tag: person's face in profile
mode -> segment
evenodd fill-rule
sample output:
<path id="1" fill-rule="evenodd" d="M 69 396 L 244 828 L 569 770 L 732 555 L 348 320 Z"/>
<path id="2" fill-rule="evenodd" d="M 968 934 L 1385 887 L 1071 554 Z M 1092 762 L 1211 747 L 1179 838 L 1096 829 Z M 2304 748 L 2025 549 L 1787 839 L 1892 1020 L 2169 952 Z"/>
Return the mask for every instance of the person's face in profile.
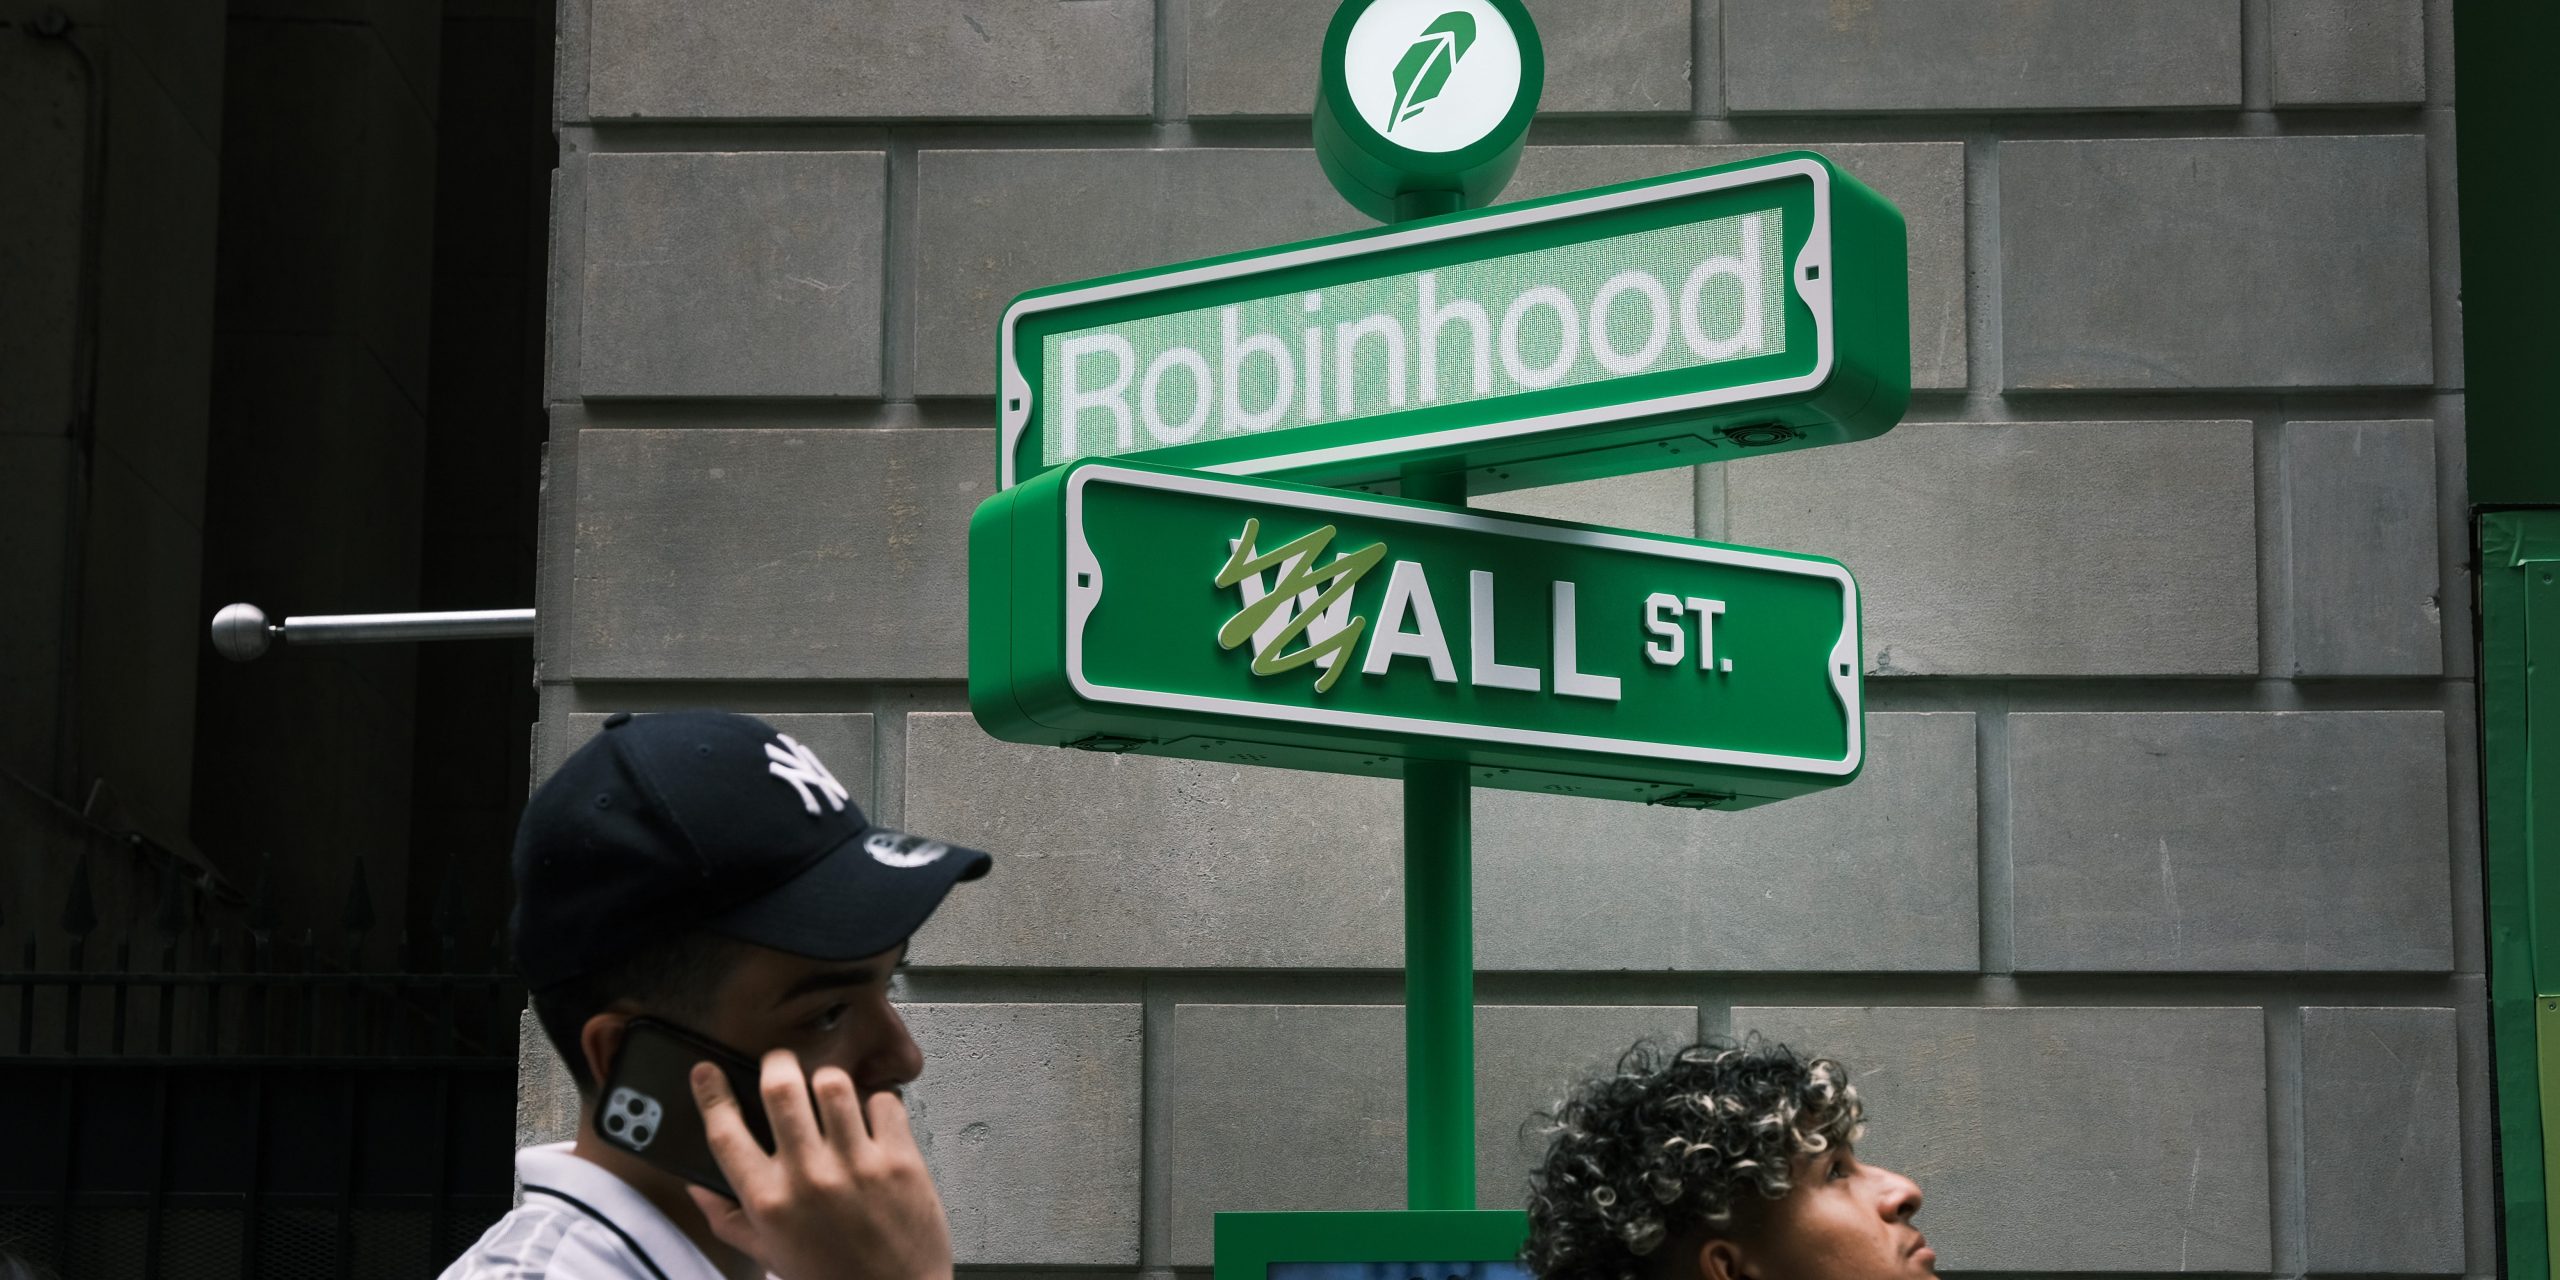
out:
<path id="1" fill-rule="evenodd" d="M 1749 1241 L 1715 1241 L 1706 1246 L 1701 1259 L 1707 1280 L 1896 1280 L 1934 1276 L 1937 1258 L 1912 1222 L 1923 1200 L 1919 1187 L 1907 1177 L 1859 1160 L 1845 1143 L 1802 1162 L 1789 1195 L 1765 1206 L 1749 1234 Z"/>
<path id="2" fill-rule="evenodd" d="M 863 1096 L 916 1080 L 923 1068 L 923 1056 L 889 998 L 890 979 L 906 952 L 903 945 L 856 961 L 819 961 L 751 945 L 724 979 L 700 1032 L 755 1058 L 776 1047 L 794 1050 L 806 1072 L 831 1065 L 846 1071 Z"/>

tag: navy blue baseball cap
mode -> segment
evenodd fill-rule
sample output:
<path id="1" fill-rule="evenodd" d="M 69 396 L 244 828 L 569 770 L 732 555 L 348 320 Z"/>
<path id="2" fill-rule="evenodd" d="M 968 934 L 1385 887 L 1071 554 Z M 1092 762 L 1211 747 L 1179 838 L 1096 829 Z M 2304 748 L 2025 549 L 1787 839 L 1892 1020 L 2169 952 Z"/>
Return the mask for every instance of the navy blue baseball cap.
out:
<path id="1" fill-rule="evenodd" d="M 754 717 L 720 712 L 678 712 L 637 716 L 617 714 L 534 793 L 520 823 L 513 858 L 517 896 L 511 923 L 515 960 L 529 987 L 537 991 L 615 963 L 649 944 L 698 929 L 780 951 L 830 961 L 859 959 L 888 950 L 914 934 L 957 882 L 982 877 L 992 863 L 988 854 L 868 824 L 846 789 L 808 748 Z"/>

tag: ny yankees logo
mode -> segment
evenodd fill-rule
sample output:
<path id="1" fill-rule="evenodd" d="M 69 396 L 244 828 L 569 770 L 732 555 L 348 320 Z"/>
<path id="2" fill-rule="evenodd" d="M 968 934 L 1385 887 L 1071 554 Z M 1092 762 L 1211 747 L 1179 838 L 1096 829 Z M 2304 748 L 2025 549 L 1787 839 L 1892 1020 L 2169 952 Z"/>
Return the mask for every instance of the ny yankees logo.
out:
<path id="1" fill-rule="evenodd" d="M 823 794 L 834 810 L 839 812 L 844 809 L 850 793 L 827 769 L 810 750 L 786 734 L 777 734 L 778 742 L 766 744 L 765 752 L 771 761 L 767 771 L 789 783 L 798 793 L 808 813 L 813 816 L 821 814 L 818 796 Z"/>

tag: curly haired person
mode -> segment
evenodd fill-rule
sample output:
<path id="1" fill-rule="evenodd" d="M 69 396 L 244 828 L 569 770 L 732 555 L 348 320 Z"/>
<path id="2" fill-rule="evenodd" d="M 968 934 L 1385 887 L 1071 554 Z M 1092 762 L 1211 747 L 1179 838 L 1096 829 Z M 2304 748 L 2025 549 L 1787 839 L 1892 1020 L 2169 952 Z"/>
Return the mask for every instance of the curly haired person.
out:
<path id="1" fill-rule="evenodd" d="M 1532 1179 L 1525 1263 L 1538 1280 L 1876 1280 L 1934 1276 L 1937 1257 L 1911 1223 L 1923 1199 L 1914 1181 L 1856 1157 L 1864 1110 L 1843 1066 L 1830 1058 L 1807 1058 L 1755 1039 L 1739 1044 L 1712 1041 L 1672 1051 L 1640 1043 L 1607 1072 L 1583 1081 L 1547 1119 L 1550 1144 Z"/>

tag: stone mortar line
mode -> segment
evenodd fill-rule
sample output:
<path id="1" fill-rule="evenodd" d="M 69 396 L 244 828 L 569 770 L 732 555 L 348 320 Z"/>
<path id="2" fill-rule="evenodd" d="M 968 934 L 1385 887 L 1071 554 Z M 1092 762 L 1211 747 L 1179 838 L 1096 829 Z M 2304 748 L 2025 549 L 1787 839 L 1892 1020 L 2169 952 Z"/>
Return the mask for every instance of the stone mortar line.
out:
<path id="1" fill-rule="evenodd" d="M 2436 416 L 2445 393 L 2426 390 L 2388 390 L 2302 394 L 2271 392 L 2205 392 L 2173 398 L 2117 392 L 2005 392 L 1978 388 L 1917 391 L 1903 424 L 2097 421 L 2168 422 L 2253 418 L 2285 406 L 2304 420 L 2334 421 L 2427 419 Z M 916 398 L 728 398 L 715 400 L 636 396 L 559 402 L 555 407 L 583 408 L 592 429 L 744 429 L 870 430 L 887 429 L 994 429 L 994 396 L 935 396 Z M 910 350 L 907 367 L 912 378 L 912 321 L 904 334 Z M 1972 345 L 1973 318 L 1968 317 L 1968 346 Z"/>
<path id="2" fill-rule="evenodd" d="M 2276 393 L 2202 393 L 2178 399 L 2115 393 L 2006 393 L 1949 390 L 1917 392 L 1904 425 L 2028 422 L 2184 422 L 2255 418 L 2277 412 L 2298 420 L 2337 421 L 2443 420 L 2460 396 L 2422 390 L 2300 395 Z M 992 397 L 934 396 L 905 402 L 871 398 L 733 398 L 714 400 L 634 396 L 554 402 L 553 409 L 583 412 L 585 427 L 602 430 L 768 429 L 781 430 L 991 429 L 995 414 Z M 2441 457 L 2459 467 L 2459 436 L 2441 444 Z M 2466 529 L 2457 510 L 2450 528 Z M 2459 489 L 2458 474 L 2448 481 Z"/>
<path id="3" fill-rule="evenodd" d="M 2274 52 L 2270 0 L 2245 0 L 2240 7 L 2242 82 L 2241 132 L 2252 135 L 2272 134 L 2279 128 L 2274 112 Z"/>
<path id="4" fill-rule="evenodd" d="M 1977 962 L 1984 974 L 2009 974 L 2015 967 L 2015 912 L 2012 785 L 2009 765 L 2008 704 L 2005 696 L 1997 702 L 1975 709 L 1977 814 L 1976 838 L 1979 947 Z"/>
<path id="5" fill-rule="evenodd" d="M 2443 670 L 2449 679 L 2476 683 L 2478 663 L 2474 600 L 2475 571 L 2468 497 L 2467 404 L 2462 392 L 2439 393 L 2426 418 L 2434 424 L 2439 582 L 2440 640 Z"/>
<path id="6" fill-rule="evenodd" d="M 585 173 L 591 130 L 565 124 L 559 131 L 559 157 L 551 178 L 552 211 L 545 287 L 547 295 L 544 387 L 546 399 L 553 404 L 579 404 L 583 402 L 578 385 L 581 360 L 583 283 L 585 259 Z M 553 414 L 555 439 L 560 415 Z"/>
<path id="7" fill-rule="evenodd" d="M 2275 1275 L 2296 1277 L 2304 1273 L 2307 1257 L 2307 1179 L 2304 1128 L 2303 1031 L 2302 1008 L 2298 1005 L 2270 1006 L 2266 1012 L 2266 1107 L 2268 1119 L 2268 1166 L 2270 1182 L 2270 1259 Z"/>
<path id="8" fill-rule="evenodd" d="M 1694 0 L 1691 16 L 1692 33 L 1690 75 L 1692 94 L 1692 116 L 1698 119 L 1720 119 L 1727 114 L 1722 71 L 1722 0 Z"/>
<path id="9" fill-rule="evenodd" d="M 2497 1228 L 2500 1210 L 2497 1201 L 2494 1064 L 2489 1053 L 2486 978 L 2474 976 L 2456 982 L 2467 992 L 2466 998 L 2453 1002 L 2460 1031 L 2457 1037 L 2458 1108 L 2461 1119 L 2464 1180 L 2465 1254 L 2472 1272 L 2494 1273 L 2501 1245 Z M 2476 1170 L 2483 1176 L 2467 1176 Z"/>
<path id="10" fill-rule="evenodd" d="M 2072 678 L 1985 676 L 1879 676 L 1867 674 L 1867 709 L 1874 714 L 2013 711 L 2026 712 L 2072 711 L 2210 713 L 2277 709 L 2343 712 L 2378 712 L 2444 709 L 2450 685 L 2470 683 L 2426 676 L 2326 680 L 2301 684 L 2282 678 L 2127 676 Z M 887 680 L 647 679 L 589 678 L 575 681 L 579 693 L 573 710 L 642 712 L 693 708 L 716 702 L 750 713 L 874 712 L 882 715 L 969 711 L 964 680 Z"/>
<path id="11" fill-rule="evenodd" d="M 907 717 L 902 714 L 873 713 L 872 721 L 875 812 L 871 815 L 875 822 L 898 829 L 906 829 L 906 782 L 908 751 Z"/>
<path id="12" fill-rule="evenodd" d="M 1730 538 L 1728 470 L 1718 463 L 1693 467 L 1693 525 L 1696 537 L 1703 540 L 1721 542 Z"/>
<path id="13" fill-rule="evenodd" d="M 632 711 L 636 713 L 691 709 L 715 705 L 749 714 L 866 713 L 888 716 L 920 711 L 967 711 L 965 685 L 959 681 L 937 682 L 886 681 L 668 680 L 589 679 L 578 682 L 578 701 L 572 709 L 584 712 Z"/>
<path id="14" fill-rule="evenodd" d="M 1152 979 L 1145 983 L 1143 1001 L 1142 1095 L 1140 1107 L 1141 1195 L 1139 1246 L 1140 1265 L 1148 1267 L 1168 1266 L 1172 1258 L 1173 1105 L 1176 1093 L 1175 1068 L 1170 1049 L 1173 1035 L 1174 1003 Z"/>
<path id="15" fill-rule="evenodd" d="M 593 44 L 591 0 L 557 0 L 555 35 L 553 112 L 555 126 L 563 129 L 587 121 Z"/>
<path id="16" fill-rule="evenodd" d="M 536 573 L 537 624 L 533 658 L 538 717 L 531 734 L 531 761 L 557 757 L 568 714 L 579 695 L 574 675 L 574 560 L 576 515 L 576 433 L 570 416 L 551 413 L 549 435 L 543 448 Z M 541 778 L 528 778 L 529 791 Z"/>
<path id="17" fill-rule="evenodd" d="M 2259 415 L 2252 425 L 2256 493 L 2258 639 L 2259 670 L 2266 678 L 2289 680 L 2297 674 L 2298 650 L 2294 630 L 2291 473 L 2286 445 L 2288 414 Z"/>
<path id="18" fill-rule="evenodd" d="M 2460 205 L 2458 187 L 2458 151 L 2455 114 L 2452 108 L 2432 108 L 2423 112 L 2427 166 L 2428 248 L 2430 260 L 2430 329 L 2435 387 L 2459 394 L 2467 380 L 2462 341 L 2464 316 L 2461 305 Z"/>
<path id="19" fill-rule="evenodd" d="M 2424 135 L 2428 127 L 2421 113 L 2407 108 L 2354 107 L 2289 113 L 2176 112 L 2179 128 L 2163 133 L 2161 117 L 2118 112 L 2065 112 L 1880 115 L 1778 114 L 1693 119 L 1599 115 L 1555 117 L 1532 126 L 1528 146 L 1746 145 L 1776 148 L 1865 143 L 1966 141 L 1980 136 L 2009 141 Z M 1098 150 L 1179 147 L 1310 150 L 1305 116 L 1267 118 L 971 121 L 908 118 L 865 121 L 646 120 L 562 124 L 562 132 L 588 134 L 594 152 L 879 150 L 891 133 L 910 138 L 921 149 L 1008 150 Z"/>
<path id="20" fill-rule="evenodd" d="M 1154 0 L 1153 24 L 1156 37 L 1154 54 L 1152 118 L 1159 125 L 1187 119 L 1187 60 L 1184 55 L 1187 38 L 1190 0 Z"/>
<path id="21" fill-rule="evenodd" d="M 1729 1038 L 1734 1035 L 1733 1010 L 1736 1002 L 1725 992 L 1709 989 L 1699 1002 L 1699 1027 L 1701 1038 Z"/>
<path id="22" fill-rule="evenodd" d="M 1978 677 L 1870 677 L 1867 681 L 1867 708 L 1872 713 L 1931 711 L 1981 711 L 1994 705 L 2013 712 L 2160 712 L 2190 714 L 2277 710 L 2373 712 L 2443 709 L 2446 682 L 2432 677 L 2346 679 L 2300 683 L 2284 678 L 2125 676 L 2096 679 Z"/>
<path id="23" fill-rule="evenodd" d="M 1978 134 L 1964 139 L 1965 281 L 1967 364 L 1965 393 L 1969 410 L 1979 405 L 1978 396 L 2000 402 L 2003 371 L 2000 355 L 2002 289 L 1999 182 L 1999 137 L 1995 134 Z"/>
<path id="24" fill-rule="evenodd" d="M 2348 390 L 2198 390 L 2169 395 L 2120 391 L 2005 390 L 1979 383 L 1962 389 L 1914 390 L 1912 406 L 1901 423 L 2087 421 L 2169 422 L 2252 418 L 2274 412 L 2323 421 L 2388 420 L 2428 417 L 2442 393 L 2424 388 Z M 2001 325 L 1996 315 L 1989 320 L 1995 337 Z M 1972 345 L 1973 318 L 1968 315 L 1968 346 Z"/>
<path id="25" fill-rule="evenodd" d="M 2431 108 L 2451 108 L 2455 106 L 2455 60 L 2454 0 L 2425 0 L 2423 12 L 2424 65 L 2426 78 L 2425 105 Z"/>
<path id="26" fill-rule="evenodd" d="M 1482 1005 L 1548 1007 L 1691 1006 L 1701 1008 L 1712 1031 L 1718 1011 L 1734 1007 L 2059 1008 L 2295 1007 L 2304 1005 L 2372 1007 L 2458 1007 L 2479 979 L 2459 974 L 2306 973 L 2301 971 L 1981 974 L 1972 972 L 1843 974 L 1836 971 L 1766 972 L 1478 971 L 1478 1001 Z M 1402 1003 L 1402 973 L 1397 970 L 1127 970 L 987 969 L 918 966 L 904 972 L 912 1000 L 928 1003 L 1131 1003 L 1161 998 L 1171 1005 L 1396 1007 Z"/>
<path id="27" fill-rule="evenodd" d="M 2486 925 L 2480 905 L 2485 903 L 2483 858 L 2469 854 L 2482 848 L 2480 730 L 2477 686 L 2469 681 L 2448 681 L 2445 686 L 2447 743 L 2448 827 L 2450 879 L 2455 907 L 2452 935 L 2457 970 L 2467 974 L 2486 973 Z"/>
<path id="28" fill-rule="evenodd" d="M 888 136 L 880 323 L 882 386 L 883 399 L 893 404 L 914 400 L 915 295 L 918 289 L 918 164 L 915 143 L 894 129 Z"/>
<path id="29" fill-rule="evenodd" d="M 993 397 L 931 397 L 927 399 L 871 397 L 780 397 L 697 399 L 668 396 L 625 396 L 572 402 L 565 407 L 584 411 L 585 427 L 601 430 L 723 430 L 746 429 L 797 430 L 993 429 L 996 418 Z M 906 366 L 912 380 L 912 323 L 908 324 Z"/>

